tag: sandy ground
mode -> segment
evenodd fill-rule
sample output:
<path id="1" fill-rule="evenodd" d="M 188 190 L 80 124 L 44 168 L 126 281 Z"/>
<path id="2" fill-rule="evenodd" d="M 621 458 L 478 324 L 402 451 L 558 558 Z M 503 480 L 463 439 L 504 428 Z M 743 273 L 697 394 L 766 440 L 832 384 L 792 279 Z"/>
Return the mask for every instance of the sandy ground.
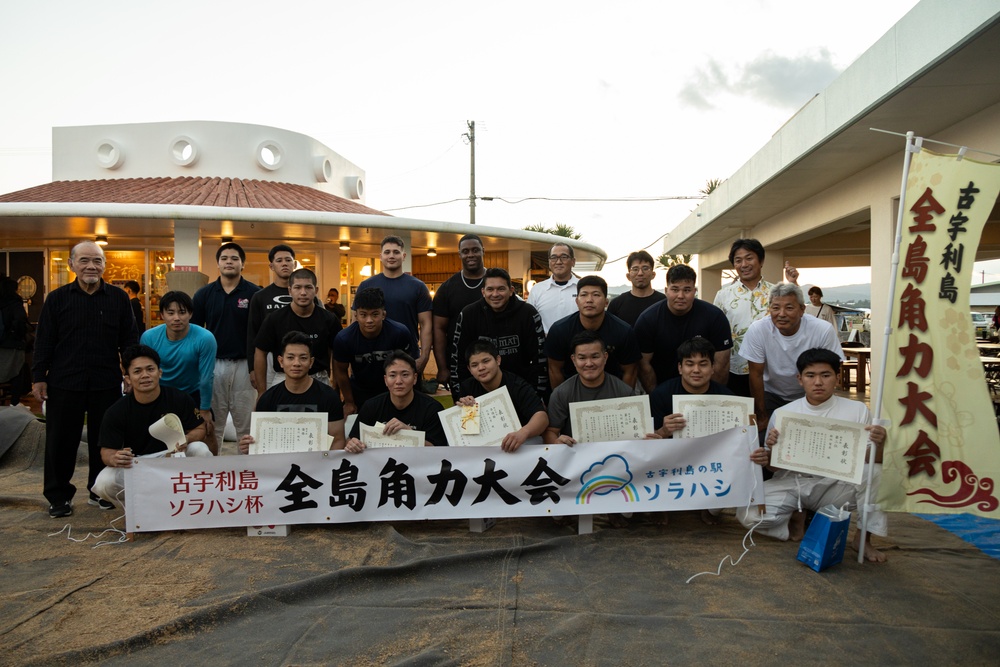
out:
<path id="1" fill-rule="evenodd" d="M 1000 564 L 942 529 L 911 515 L 892 515 L 887 565 L 857 564 L 850 549 L 845 562 L 819 575 L 795 561 L 796 545 L 760 538 L 738 566 L 725 565 L 720 576 L 688 577 L 715 568 L 727 554 L 739 557 L 744 531 L 729 513 L 718 526 L 704 526 L 694 513 L 674 515 L 666 528 L 641 522 L 617 531 L 598 518 L 593 535 L 579 536 L 547 519 L 504 519 L 484 534 L 471 534 L 465 521 L 294 527 L 288 538 L 249 537 L 238 529 L 139 534 L 133 542 L 117 543 L 117 533 L 72 542 L 60 529 L 67 525 L 76 540 L 105 530 L 117 512 L 102 512 L 78 497 L 73 518 L 50 520 L 41 493 L 40 455 L 22 447 L 0 459 L 0 572 L 0 664 L 190 664 L 499 665 L 710 664 L 837 663 L 993 665 L 1000 650 Z"/>

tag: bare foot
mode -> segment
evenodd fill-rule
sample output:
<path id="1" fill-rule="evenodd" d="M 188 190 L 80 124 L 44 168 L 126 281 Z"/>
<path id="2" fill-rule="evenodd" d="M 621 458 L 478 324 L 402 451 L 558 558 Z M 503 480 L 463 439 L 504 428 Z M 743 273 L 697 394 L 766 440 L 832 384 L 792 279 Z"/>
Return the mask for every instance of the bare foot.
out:
<path id="1" fill-rule="evenodd" d="M 702 522 L 708 525 L 718 525 L 720 522 L 720 517 L 714 515 L 708 510 L 701 510 L 700 515 Z"/>
<path id="2" fill-rule="evenodd" d="M 789 534 L 789 540 L 797 542 L 803 539 L 805 531 L 805 522 L 806 516 L 804 512 L 800 511 L 797 511 L 792 514 L 788 524 Z"/>
<path id="3" fill-rule="evenodd" d="M 624 515 L 617 513 L 609 513 L 607 516 L 610 526 L 617 529 L 629 527 L 629 521 Z"/>
<path id="4" fill-rule="evenodd" d="M 870 562 L 882 563 L 887 561 L 887 555 L 884 553 L 874 548 L 870 540 L 872 535 L 868 534 L 866 540 L 864 548 L 864 559 Z M 856 551 L 859 551 L 860 533 L 859 531 L 855 535 L 851 543 L 852 548 Z"/>
<path id="5" fill-rule="evenodd" d="M 650 522 L 655 525 L 665 526 L 668 525 L 669 519 L 669 513 L 664 511 L 665 512 L 655 512 L 650 514 Z"/>

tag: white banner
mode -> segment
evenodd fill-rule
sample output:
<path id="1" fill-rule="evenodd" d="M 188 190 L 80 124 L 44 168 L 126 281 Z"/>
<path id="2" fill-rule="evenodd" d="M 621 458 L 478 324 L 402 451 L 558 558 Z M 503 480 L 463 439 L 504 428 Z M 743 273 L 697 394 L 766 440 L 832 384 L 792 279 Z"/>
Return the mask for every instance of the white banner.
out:
<path id="1" fill-rule="evenodd" d="M 756 429 L 742 427 L 704 438 L 691 439 L 582 443 L 572 447 L 560 445 L 526 445 L 511 455 L 496 447 L 443 447 L 371 449 L 354 455 L 336 451 L 235 457 L 136 459 L 125 475 L 127 531 L 132 532 L 259 525 L 592 514 L 738 507 L 763 502 L 761 469 L 749 460 L 750 452 L 757 447 Z"/>

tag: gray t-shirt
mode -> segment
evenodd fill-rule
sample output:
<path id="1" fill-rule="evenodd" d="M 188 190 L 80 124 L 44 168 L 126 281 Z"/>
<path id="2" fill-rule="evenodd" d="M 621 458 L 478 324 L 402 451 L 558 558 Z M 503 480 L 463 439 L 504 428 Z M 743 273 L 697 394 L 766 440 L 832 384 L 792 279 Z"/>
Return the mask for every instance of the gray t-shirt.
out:
<path id="1" fill-rule="evenodd" d="M 569 404 L 573 403 L 631 396 L 635 394 L 634 390 L 617 377 L 606 373 L 604 382 L 601 386 L 594 388 L 584 386 L 578 374 L 560 384 L 553 392 L 548 404 L 549 427 L 558 427 L 562 435 L 572 436 L 570 420 Z"/>

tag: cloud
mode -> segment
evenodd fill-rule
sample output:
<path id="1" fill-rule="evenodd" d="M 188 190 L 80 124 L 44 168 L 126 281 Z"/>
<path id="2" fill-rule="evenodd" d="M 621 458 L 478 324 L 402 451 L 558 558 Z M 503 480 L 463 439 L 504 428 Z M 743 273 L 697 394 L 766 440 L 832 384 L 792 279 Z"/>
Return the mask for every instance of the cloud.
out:
<path id="1" fill-rule="evenodd" d="M 605 478 L 620 483 L 613 487 L 603 487 L 597 494 L 603 495 L 623 488 L 632 482 L 632 474 L 628 466 L 628 462 L 620 455 L 607 456 L 603 461 L 593 463 L 581 476 L 581 485 L 586 486 L 596 479 Z"/>
<path id="2" fill-rule="evenodd" d="M 798 108 L 831 83 L 840 73 L 828 50 L 822 48 L 814 53 L 805 54 L 794 57 L 783 56 L 766 50 L 749 62 L 737 66 L 732 76 L 727 75 L 723 67 L 718 61 L 710 59 L 706 65 L 697 69 L 678 94 L 682 103 L 700 110 L 709 110 L 715 108 L 712 99 L 718 95 L 727 93 L 739 96 L 750 97 L 772 106 L 786 108 Z"/>

